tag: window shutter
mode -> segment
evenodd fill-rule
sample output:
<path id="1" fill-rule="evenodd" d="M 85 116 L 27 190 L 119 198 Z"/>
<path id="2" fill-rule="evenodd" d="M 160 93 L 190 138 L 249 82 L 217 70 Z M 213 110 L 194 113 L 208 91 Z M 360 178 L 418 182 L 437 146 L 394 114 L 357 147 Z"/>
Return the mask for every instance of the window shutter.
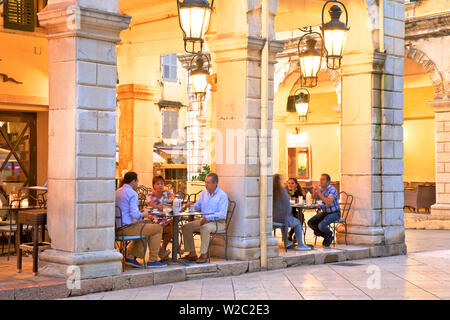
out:
<path id="1" fill-rule="evenodd" d="M 162 66 L 162 76 L 163 80 L 168 81 L 176 82 L 177 80 L 177 72 L 178 68 L 177 61 L 177 55 L 175 54 L 171 54 L 167 55 L 163 55 L 161 60 Z"/>
<path id="2" fill-rule="evenodd" d="M 4 5 L 4 27 L 6 28 L 33 32 L 35 28 L 35 11 L 34 0 L 7 0 Z"/>

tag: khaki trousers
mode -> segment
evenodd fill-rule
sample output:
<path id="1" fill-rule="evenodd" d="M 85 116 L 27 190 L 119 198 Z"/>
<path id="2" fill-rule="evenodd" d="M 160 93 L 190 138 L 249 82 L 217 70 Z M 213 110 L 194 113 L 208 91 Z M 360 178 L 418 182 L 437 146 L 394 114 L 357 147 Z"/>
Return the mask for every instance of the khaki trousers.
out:
<path id="1" fill-rule="evenodd" d="M 161 225 L 157 224 L 148 223 L 142 222 L 138 222 L 124 227 L 123 232 L 123 236 L 135 236 L 140 235 L 141 229 L 142 227 L 142 235 L 146 236 L 148 245 L 150 250 L 149 255 L 149 261 L 158 261 L 158 254 L 162 237 L 162 233 L 163 229 Z M 127 249 L 127 255 L 144 259 L 144 250 L 143 241 L 139 240 L 131 242 Z M 117 233 L 120 235 L 121 230 Z"/>
<path id="2" fill-rule="evenodd" d="M 191 222 L 184 224 L 182 228 L 184 243 L 184 248 L 186 252 L 195 252 L 194 236 L 193 232 L 200 232 L 201 238 L 201 243 L 200 254 L 207 254 L 210 240 L 210 236 L 211 232 L 213 232 L 225 230 L 226 226 L 225 221 L 209 222 L 200 227 L 200 220 L 196 220 Z"/>

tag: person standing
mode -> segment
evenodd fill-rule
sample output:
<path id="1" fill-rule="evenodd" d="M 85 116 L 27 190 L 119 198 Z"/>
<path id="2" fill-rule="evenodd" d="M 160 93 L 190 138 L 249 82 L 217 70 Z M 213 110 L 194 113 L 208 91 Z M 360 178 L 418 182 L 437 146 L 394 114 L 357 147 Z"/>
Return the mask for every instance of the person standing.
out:
<path id="1" fill-rule="evenodd" d="M 117 219 L 116 224 L 120 231 L 119 232 L 125 236 L 136 236 L 142 234 L 147 237 L 147 242 L 150 248 L 149 256 L 148 267 L 163 267 L 167 265 L 157 261 L 162 235 L 163 229 L 161 225 L 157 224 L 146 223 L 143 219 L 148 217 L 148 213 L 139 211 L 138 206 L 138 196 L 135 190 L 138 186 L 138 175 L 134 172 L 128 172 L 124 175 L 122 187 L 117 190 L 115 195 L 116 205 L 121 209 L 122 219 Z M 145 249 L 141 240 L 131 242 L 127 250 L 126 264 L 137 267 L 143 267 L 136 258 L 144 259 Z"/>
<path id="2" fill-rule="evenodd" d="M 316 236 L 320 236 L 324 238 L 323 242 L 323 246 L 328 247 L 334 240 L 333 233 L 329 228 L 329 224 L 339 221 L 341 215 L 338 192 L 335 187 L 330 184 L 331 180 L 330 176 L 326 173 L 321 175 L 320 182 L 320 186 L 315 186 L 313 195 L 316 200 L 322 200 L 321 211 L 319 212 L 308 221 L 308 225 L 313 229 Z"/>

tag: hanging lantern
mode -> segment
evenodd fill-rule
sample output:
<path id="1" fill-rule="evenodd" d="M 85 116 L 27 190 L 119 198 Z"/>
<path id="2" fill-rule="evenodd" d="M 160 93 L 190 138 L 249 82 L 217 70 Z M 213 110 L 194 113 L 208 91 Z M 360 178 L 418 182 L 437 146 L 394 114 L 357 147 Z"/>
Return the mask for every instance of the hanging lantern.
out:
<path id="1" fill-rule="evenodd" d="M 302 36 L 299 41 L 298 46 L 299 59 L 301 74 L 300 80 L 301 82 L 301 87 L 309 87 L 309 88 L 317 86 L 318 80 L 318 73 L 321 67 L 322 63 L 323 47 L 323 43 L 321 34 L 317 32 L 312 32 L 312 27 L 309 27 L 309 31 L 306 29 L 302 29 L 300 30 L 308 32 Z M 319 45 L 317 40 L 320 40 Z M 318 46 L 320 50 L 317 49 Z"/>
<path id="2" fill-rule="evenodd" d="M 322 29 L 324 44 L 327 54 L 327 67 L 331 69 L 336 69 L 340 68 L 343 51 L 348 30 L 349 30 L 348 23 L 348 13 L 344 4 L 336 0 L 328 0 L 325 4 L 322 10 Z M 329 11 L 328 11 L 331 18 L 329 22 L 325 23 L 324 16 L 325 9 L 329 3 L 337 3 L 331 7 Z M 345 10 L 346 22 L 344 23 L 339 20 L 342 13 L 341 7 Z"/>
<path id="3" fill-rule="evenodd" d="M 207 0 L 185 0 L 181 2 L 177 0 L 179 23 L 183 33 L 185 51 L 189 53 L 195 53 L 203 51 L 204 37 L 209 27 L 210 17 L 214 2 L 214 0 L 211 1 L 211 6 Z"/>
<path id="4" fill-rule="evenodd" d="M 309 108 L 310 95 L 309 91 L 305 88 L 300 88 L 294 93 L 296 110 L 300 120 L 306 121 L 307 119 L 307 115 Z"/>
<path id="5" fill-rule="evenodd" d="M 210 65 L 210 61 L 207 55 L 199 53 L 194 56 L 191 62 L 190 71 L 191 78 L 192 84 L 192 91 L 195 95 L 196 101 L 203 101 L 205 97 L 208 85 L 208 81 Z M 207 63 L 207 68 L 205 68 L 205 63 Z"/>

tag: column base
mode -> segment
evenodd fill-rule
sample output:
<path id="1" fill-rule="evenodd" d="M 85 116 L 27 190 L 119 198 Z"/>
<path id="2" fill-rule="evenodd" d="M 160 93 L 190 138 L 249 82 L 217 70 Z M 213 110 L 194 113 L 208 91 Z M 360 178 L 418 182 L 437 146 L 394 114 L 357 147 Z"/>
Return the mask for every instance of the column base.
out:
<path id="1" fill-rule="evenodd" d="M 259 248 L 260 241 L 259 237 L 230 237 L 228 240 L 228 259 L 233 260 L 242 260 L 240 261 L 256 260 L 260 258 L 260 246 Z M 212 243 L 211 252 L 212 256 L 221 258 L 225 258 L 225 243 L 224 238 L 220 237 L 216 237 Z M 267 254 L 268 258 L 273 258 L 278 257 L 279 253 L 278 243 L 277 239 L 270 234 L 267 238 Z"/>
<path id="2" fill-rule="evenodd" d="M 450 205 L 448 204 L 435 204 L 431 206 L 431 214 L 429 219 L 432 220 L 450 220 Z"/>
<path id="3" fill-rule="evenodd" d="M 49 276 L 61 278 L 78 277 L 78 270 L 79 272 L 79 279 L 86 279 L 112 276 L 121 274 L 122 270 L 122 255 L 118 252 L 114 250 L 97 251 L 77 253 L 69 252 L 54 249 L 50 249 L 42 252 L 39 256 L 39 274 Z"/>

